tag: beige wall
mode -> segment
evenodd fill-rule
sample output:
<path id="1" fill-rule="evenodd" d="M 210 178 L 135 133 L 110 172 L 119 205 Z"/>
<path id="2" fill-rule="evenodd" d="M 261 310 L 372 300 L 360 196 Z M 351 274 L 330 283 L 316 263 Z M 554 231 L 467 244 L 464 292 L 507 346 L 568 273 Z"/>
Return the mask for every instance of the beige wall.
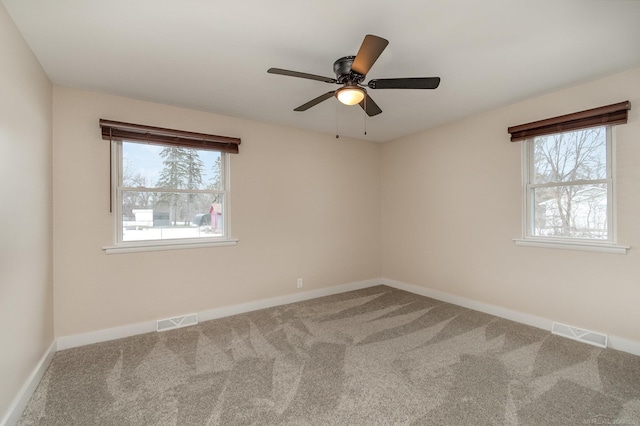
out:
<path id="1" fill-rule="evenodd" d="M 0 352 L 0 420 L 11 403 L 53 341 L 51 226 L 51 161 L 52 89 L 50 83 L 36 59 L 9 17 L 4 6 L 0 4 L 0 126 L 0 185 L 2 197 L 0 204 L 0 341 L 2 345 Z"/>
<path id="2" fill-rule="evenodd" d="M 323 135 L 262 123 L 54 86 L 54 270 L 56 336 L 60 337 L 289 294 L 296 292 L 296 277 L 304 278 L 304 291 L 380 277 L 380 146 L 376 143 Z M 100 118 L 237 137 L 241 138 L 240 154 L 231 156 L 232 236 L 240 240 L 236 246 L 198 249 L 106 255 L 101 248 L 112 244 L 113 219 L 109 211 L 109 142 L 101 140 L 98 122 Z"/>
<path id="3" fill-rule="evenodd" d="M 383 214 L 381 274 L 385 277 L 522 312 L 634 340 L 640 341 L 640 172 L 640 68 L 631 71 L 516 104 L 382 145 L 382 192 Z M 521 144 L 510 142 L 506 127 L 618 102 L 630 99 L 632 106 L 628 123 L 617 127 L 617 182 L 619 243 L 633 247 L 626 255 L 521 247 L 517 247 L 511 239 L 521 237 Z"/>
<path id="4" fill-rule="evenodd" d="M 508 126 L 625 100 L 640 106 L 640 73 L 639 69 L 523 102 L 382 145 L 333 137 L 262 123 L 59 87 L 54 87 L 54 225 L 56 336 L 63 336 L 293 293 L 297 276 L 305 279 L 304 291 L 382 276 L 483 302 L 640 341 L 639 315 L 634 302 L 640 299 L 640 287 L 636 284 L 640 269 L 636 248 L 624 255 L 516 247 L 512 240 L 521 236 L 520 144 L 509 142 Z M 232 157 L 232 235 L 240 239 L 238 246 L 176 251 L 107 255 L 100 249 L 111 243 L 113 222 L 108 210 L 108 143 L 100 139 L 97 119 L 104 118 L 242 137 L 241 154 Z M 631 109 L 629 124 L 617 128 L 619 243 L 635 247 L 640 241 L 639 208 L 640 156 L 638 108 Z"/>

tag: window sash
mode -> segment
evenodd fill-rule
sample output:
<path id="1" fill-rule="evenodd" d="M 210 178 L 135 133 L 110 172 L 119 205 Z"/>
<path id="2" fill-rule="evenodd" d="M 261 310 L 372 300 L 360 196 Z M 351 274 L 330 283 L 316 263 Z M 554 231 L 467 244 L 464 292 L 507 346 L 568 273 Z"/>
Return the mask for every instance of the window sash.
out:
<path id="1" fill-rule="evenodd" d="M 577 186 L 581 185 L 602 184 L 607 184 L 611 182 L 611 178 L 607 179 L 587 180 L 578 180 L 563 182 L 544 183 L 536 184 L 527 184 L 527 188 L 550 188 L 564 186 Z"/>
<path id="2" fill-rule="evenodd" d="M 523 155 L 523 186 L 524 190 L 523 205 L 523 234 L 525 239 L 552 240 L 572 242 L 583 241 L 594 243 L 615 244 L 617 239 L 615 227 L 614 176 L 614 160 L 613 135 L 614 127 L 604 125 L 605 129 L 606 147 L 606 179 L 579 180 L 560 182 L 553 182 L 534 184 L 535 163 L 534 152 L 535 146 L 533 137 L 524 140 L 522 151 Z M 598 184 L 605 184 L 607 193 L 607 239 L 583 238 L 560 236 L 544 236 L 535 234 L 535 189 L 587 185 L 595 185 Z"/>
<path id="3" fill-rule="evenodd" d="M 214 190 L 182 189 L 161 188 L 157 187 L 129 187 L 119 186 L 119 189 L 123 191 L 138 192 L 170 193 L 202 194 L 224 194 L 227 192 L 223 190 Z"/>
<path id="4" fill-rule="evenodd" d="M 122 187 L 122 182 L 124 170 L 122 146 L 123 140 L 111 140 L 112 172 L 112 196 L 115 201 L 115 215 L 114 238 L 116 246 L 138 246 L 142 245 L 151 246 L 173 245 L 179 243 L 192 241 L 196 243 L 227 241 L 229 237 L 230 223 L 229 212 L 230 208 L 229 173 L 229 152 L 221 152 L 221 169 L 222 190 L 178 189 L 151 187 Z M 222 208 L 222 236 L 175 239 L 152 239 L 127 241 L 123 240 L 123 191 L 166 193 L 195 194 L 210 194 L 214 196 L 218 194 L 222 195 L 224 200 Z"/>

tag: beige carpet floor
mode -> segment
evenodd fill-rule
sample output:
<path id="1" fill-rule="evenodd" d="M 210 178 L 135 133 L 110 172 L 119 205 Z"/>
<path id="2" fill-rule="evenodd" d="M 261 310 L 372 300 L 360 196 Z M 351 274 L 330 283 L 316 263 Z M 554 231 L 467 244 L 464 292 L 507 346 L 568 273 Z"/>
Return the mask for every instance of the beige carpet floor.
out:
<path id="1" fill-rule="evenodd" d="M 552 335 L 548 332 L 485 314 L 384 286 L 380 286 L 211 321 L 174 331 L 147 334 L 58 352 L 23 414 L 20 425 L 531 425 L 640 424 L 640 357 L 609 349 L 602 349 Z"/>

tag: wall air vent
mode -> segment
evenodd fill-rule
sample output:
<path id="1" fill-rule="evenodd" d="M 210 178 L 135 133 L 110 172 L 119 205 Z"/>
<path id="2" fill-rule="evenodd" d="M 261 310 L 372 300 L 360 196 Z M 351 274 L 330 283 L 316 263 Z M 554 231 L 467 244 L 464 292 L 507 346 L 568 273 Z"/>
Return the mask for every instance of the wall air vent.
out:
<path id="1" fill-rule="evenodd" d="M 197 313 L 166 319 L 157 320 L 157 332 L 180 328 L 192 325 L 198 324 L 198 317 Z"/>
<path id="2" fill-rule="evenodd" d="M 604 334 L 582 329 L 575 327 L 555 322 L 554 322 L 551 330 L 552 334 L 559 335 L 570 339 L 579 341 L 606 349 L 608 340 L 608 336 Z"/>

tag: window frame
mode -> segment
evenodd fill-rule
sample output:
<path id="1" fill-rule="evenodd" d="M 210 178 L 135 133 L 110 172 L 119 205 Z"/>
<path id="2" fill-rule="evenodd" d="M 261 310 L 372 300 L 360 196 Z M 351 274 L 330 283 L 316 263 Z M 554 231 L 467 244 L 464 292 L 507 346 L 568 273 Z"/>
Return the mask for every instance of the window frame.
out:
<path id="1" fill-rule="evenodd" d="M 189 190 L 175 189 L 163 191 L 156 188 L 143 188 L 153 192 L 198 193 L 222 193 L 224 198 L 223 207 L 223 235 L 216 237 L 206 237 L 171 239 L 124 241 L 122 237 L 123 218 L 122 213 L 122 192 L 129 189 L 140 190 L 142 188 L 129 188 L 121 185 L 123 174 L 123 163 L 122 146 L 123 142 L 144 143 L 136 140 L 129 140 L 125 139 L 112 139 L 110 143 L 111 167 L 111 196 L 114 201 L 113 216 L 113 245 L 102 248 L 108 254 L 135 252 L 168 250 L 235 245 L 238 240 L 230 237 L 231 227 L 231 217 L 230 152 L 216 151 L 220 153 L 222 166 L 223 190 Z M 171 148 L 172 144 L 154 143 L 155 145 Z"/>
<path id="2" fill-rule="evenodd" d="M 591 127 L 604 127 L 606 134 L 606 177 L 602 179 L 547 183 L 533 183 L 534 163 L 534 137 L 530 137 L 523 140 L 521 150 L 522 190 L 522 238 L 514 240 L 517 245 L 539 247 L 603 252 L 625 254 L 630 247 L 617 244 L 616 170 L 615 126 L 605 125 Z M 607 184 L 607 239 L 597 239 L 566 237 L 535 235 L 535 203 L 534 192 L 536 188 L 547 187 L 580 185 L 583 184 Z M 556 133 L 569 133 L 576 130 L 568 130 Z"/>

